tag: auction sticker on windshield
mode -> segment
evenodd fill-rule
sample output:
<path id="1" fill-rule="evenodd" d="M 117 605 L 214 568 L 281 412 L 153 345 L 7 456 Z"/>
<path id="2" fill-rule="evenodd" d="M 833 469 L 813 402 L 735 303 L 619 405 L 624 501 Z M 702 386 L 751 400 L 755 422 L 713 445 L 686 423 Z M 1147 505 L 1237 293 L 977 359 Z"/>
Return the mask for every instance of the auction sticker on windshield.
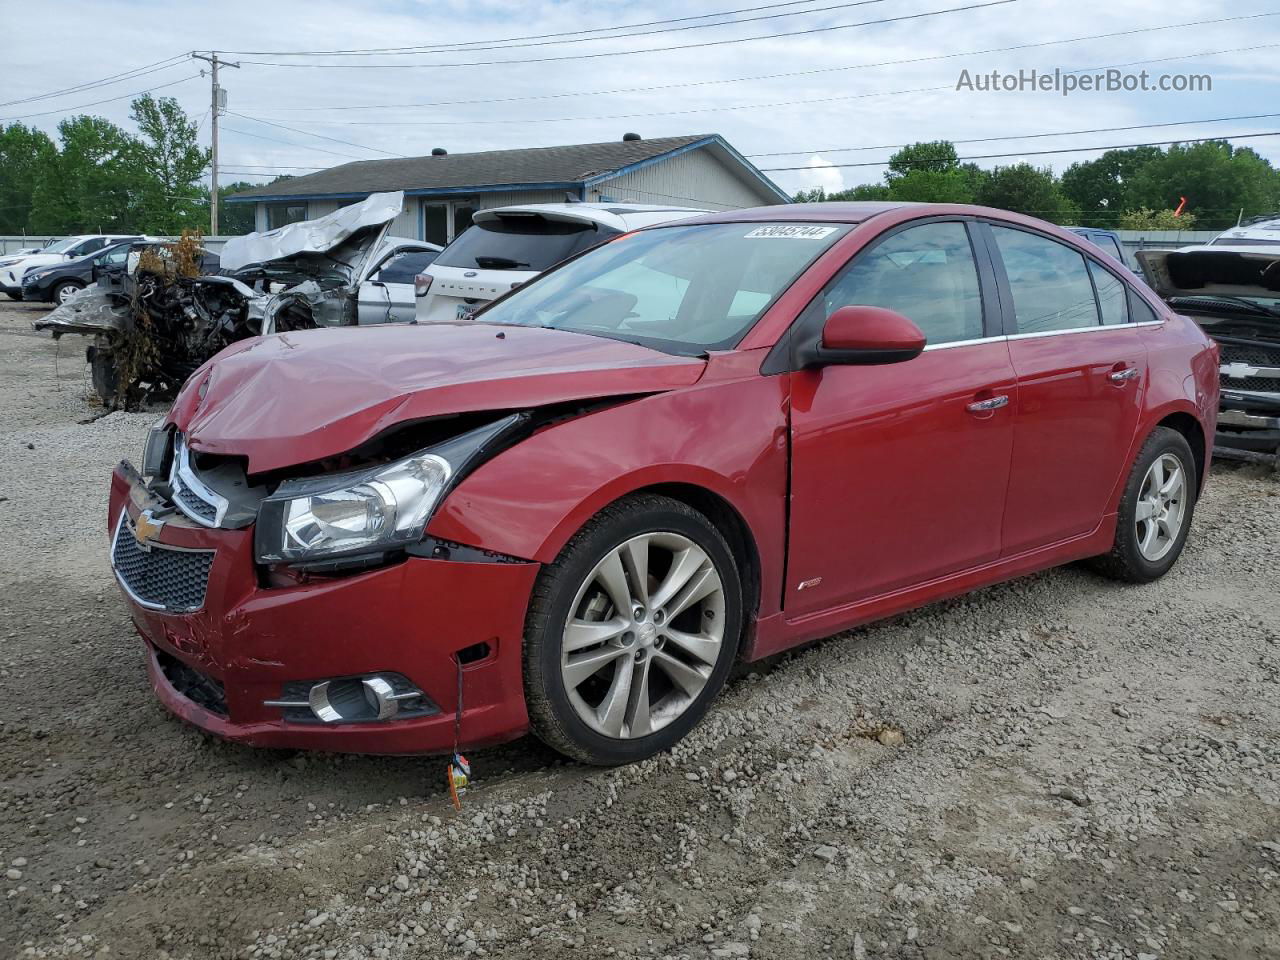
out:
<path id="1" fill-rule="evenodd" d="M 745 238 L 778 238 L 816 240 L 825 238 L 837 231 L 838 227 L 803 225 L 777 224 L 758 227 L 745 234 Z"/>

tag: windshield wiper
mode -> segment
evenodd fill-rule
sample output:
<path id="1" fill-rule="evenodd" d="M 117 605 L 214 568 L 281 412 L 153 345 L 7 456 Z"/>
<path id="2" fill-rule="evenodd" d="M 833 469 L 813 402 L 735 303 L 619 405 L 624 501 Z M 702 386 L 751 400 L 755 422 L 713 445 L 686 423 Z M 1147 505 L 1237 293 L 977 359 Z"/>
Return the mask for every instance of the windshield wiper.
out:
<path id="1" fill-rule="evenodd" d="M 486 256 L 482 255 L 474 258 L 477 266 L 483 269 L 488 269 L 509 270 L 529 267 L 530 264 L 499 256 Z"/>
<path id="2" fill-rule="evenodd" d="M 1246 308 L 1255 315 L 1271 317 L 1280 319 L 1280 309 L 1271 308 L 1241 296 L 1213 294 L 1207 294 L 1202 296 L 1190 297 L 1172 297 L 1167 302 L 1172 306 L 1203 306 L 1212 301 L 1224 302 Z"/>

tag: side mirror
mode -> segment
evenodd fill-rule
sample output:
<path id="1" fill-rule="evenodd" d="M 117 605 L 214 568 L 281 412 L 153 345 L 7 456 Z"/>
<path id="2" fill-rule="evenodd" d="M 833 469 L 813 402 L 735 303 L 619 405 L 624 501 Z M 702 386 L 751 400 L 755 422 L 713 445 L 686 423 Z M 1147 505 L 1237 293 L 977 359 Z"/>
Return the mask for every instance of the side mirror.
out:
<path id="1" fill-rule="evenodd" d="M 810 352 L 807 365 L 862 365 L 896 363 L 912 359 L 922 352 L 926 344 L 926 336 L 908 317 L 882 307 L 855 305 L 838 308 L 827 319 L 822 331 L 821 341 Z"/>

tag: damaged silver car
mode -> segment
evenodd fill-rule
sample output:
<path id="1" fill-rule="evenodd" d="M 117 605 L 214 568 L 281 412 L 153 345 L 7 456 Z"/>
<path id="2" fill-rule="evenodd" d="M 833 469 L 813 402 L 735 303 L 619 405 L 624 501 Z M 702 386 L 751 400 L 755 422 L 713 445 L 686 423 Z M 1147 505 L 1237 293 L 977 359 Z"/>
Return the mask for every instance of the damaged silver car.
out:
<path id="1" fill-rule="evenodd" d="M 393 221 L 402 211 L 402 192 L 376 194 L 321 218 L 231 239 L 218 251 L 219 269 L 212 274 L 201 271 L 203 255 L 196 238 L 150 247 L 129 258 L 128 267 L 98 275 L 97 282 L 33 324 L 35 330 L 49 330 L 55 338 L 70 332 L 95 337 L 87 352 L 96 393 L 110 406 L 130 406 L 144 399 L 171 397 L 196 368 L 227 345 L 254 336 L 332 326 L 414 321 L 412 275 L 425 267 L 441 248 L 421 241 L 387 236 Z"/>
<path id="2" fill-rule="evenodd" d="M 1176 311 L 1195 320 L 1220 346 L 1221 399 L 1216 446 L 1280 456 L 1280 245 L 1233 246 L 1216 243 L 1210 246 L 1187 247 L 1175 250 L 1148 250 L 1137 253 L 1151 287 Z"/>

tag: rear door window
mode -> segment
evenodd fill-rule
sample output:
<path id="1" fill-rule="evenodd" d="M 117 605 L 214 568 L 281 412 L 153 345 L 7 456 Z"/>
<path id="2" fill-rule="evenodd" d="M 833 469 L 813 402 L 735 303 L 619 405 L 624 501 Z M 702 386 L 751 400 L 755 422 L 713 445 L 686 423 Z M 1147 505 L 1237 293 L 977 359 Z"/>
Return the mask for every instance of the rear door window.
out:
<path id="1" fill-rule="evenodd" d="M 471 269 L 527 271 L 542 271 L 615 235 L 619 232 L 593 223 L 570 222 L 550 219 L 540 216 L 519 216 L 513 215 L 474 223 L 440 254 L 435 262 L 443 266 Z"/>
<path id="2" fill-rule="evenodd" d="M 1088 266 L 1093 279 L 1098 299 L 1102 322 L 1105 326 L 1128 323 L 1127 286 L 1107 270 L 1090 260 Z"/>
<path id="3" fill-rule="evenodd" d="M 992 225 L 992 231 L 1007 274 L 1015 312 L 1017 332 L 1021 334 L 1049 332 L 1092 327 L 1099 325 L 1099 313 L 1085 259 L 1081 253 L 1059 242 L 1022 230 Z"/>

